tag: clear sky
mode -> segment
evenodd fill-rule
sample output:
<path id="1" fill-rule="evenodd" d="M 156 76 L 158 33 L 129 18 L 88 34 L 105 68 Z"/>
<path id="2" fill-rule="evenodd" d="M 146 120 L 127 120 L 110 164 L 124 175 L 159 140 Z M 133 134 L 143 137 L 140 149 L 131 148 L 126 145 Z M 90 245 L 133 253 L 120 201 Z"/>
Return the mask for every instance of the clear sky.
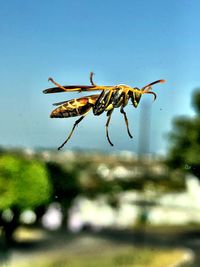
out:
<path id="1" fill-rule="evenodd" d="M 112 85 L 122 83 L 139 87 L 158 79 L 166 79 L 167 83 L 155 85 L 154 90 L 157 94 L 157 99 L 153 104 L 151 95 L 145 95 L 137 109 L 129 104 L 126 109 L 134 139 L 128 137 L 122 116 L 118 109 L 114 112 L 110 126 L 110 135 L 115 147 L 110 147 L 105 136 L 105 126 L 106 118 L 105 114 L 98 117 L 91 113 L 80 124 L 65 149 L 80 148 L 99 149 L 111 151 L 126 150 L 137 152 L 138 147 L 139 125 L 140 114 L 146 102 L 151 108 L 151 120 L 150 151 L 154 153 L 161 153 L 167 149 L 167 142 L 166 135 L 172 127 L 172 119 L 179 115 L 192 115 L 191 100 L 191 92 L 200 85 L 200 1 L 178 0 L 128 0 L 121 1 L 113 0 L 70 0 L 39 0 L 8 0 L 0 2 L 0 74 L 1 80 L 0 129 L 0 145 L 8 147 L 26 147 L 35 148 L 40 147 L 55 148 L 62 143 L 71 129 L 76 118 L 64 119 L 50 119 L 49 114 L 53 108 L 52 103 L 81 96 L 76 93 L 44 95 L 41 90 L 52 86 L 47 80 L 50 75 L 61 84 L 89 84 L 89 71 L 95 71 L 94 81 L 98 84 Z"/>

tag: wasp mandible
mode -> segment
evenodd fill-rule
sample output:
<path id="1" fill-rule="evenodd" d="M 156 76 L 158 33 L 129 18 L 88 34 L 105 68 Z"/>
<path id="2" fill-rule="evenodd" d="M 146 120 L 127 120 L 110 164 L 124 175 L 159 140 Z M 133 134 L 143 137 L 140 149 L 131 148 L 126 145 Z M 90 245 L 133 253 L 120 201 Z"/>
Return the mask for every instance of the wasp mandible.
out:
<path id="1" fill-rule="evenodd" d="M 54 106 L 60 106 L 53 110 L 50 116 L 52 118 L 65 118 L 72 117 L 81 116 L 74 124 L 71 131 L 66 139 L 58 148 L 59 151 L 68 141 L 71 137 L 76 127 L 83 119 L 88 113 L 92 108 L 94 116 L 98 116 L 105 112 L 107 116 L 106 129 L 106 134 L 109 144 L 113 146 L 109 136 L 108 129 L 112 113 L 115 108 L 120 108 L 120 111 L 123 115 L 125 122 L 127 131 L 130 138 L 132 138 L 129 128 L 128 119 L 124 107 L 128 104 L 129 98 L 136 109 L 141 99 L 142 94 L 152 94 L 155 100 L 157 95 L 151 91 L 153 85 L 159 83 L 166 82 L 163 79 L 157 80 L 145 86 L 140 89 L 136 87 L 131 87 L 125 84 L 121 84 L 113 86 L 97 85 L 93 82 L 93 77 L 94 73 L 92 71 L 90 74 L 90 81 L 91 85 L 67 85 L 63 86 L 54 81 L 52 78 L 47 79 L 52 82 L 56 87 L 46 89 L 42 92 L 46 94 L 50 93 L 67 92 L 72 92 L 76 91 L 80 92 L 97 91 L 101 91 L 100 93 L 73 99 L 53 104 Z"/>

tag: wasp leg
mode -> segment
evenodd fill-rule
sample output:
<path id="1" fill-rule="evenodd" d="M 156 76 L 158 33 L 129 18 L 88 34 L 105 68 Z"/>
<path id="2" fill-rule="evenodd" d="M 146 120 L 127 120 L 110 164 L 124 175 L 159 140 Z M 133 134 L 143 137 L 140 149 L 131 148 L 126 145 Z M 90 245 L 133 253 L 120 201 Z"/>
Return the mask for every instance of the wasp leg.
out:
<path id="1" fill-rule="evenodd" d="M 108 141 L 109 142 L 112 147 L 113 145 L 113 144 L 110 139 L 109 137 L 108 128 L 110 121 L 112 113 L 114 109 L 112 109 L 108 111 L 107 114 L 108 118 L 106 124 L 106 134 Z"/>
<path id="2" fill-rule="evenodd" d="M 125 121 L 128 134 L 130 137 L 130 138 L 134 138 L 133 137 L 130 132 L 128 123 L 128 119 L 126 113 L 123 108 L 123 106 L 121 106 L 120 111 L 124 116 L 124 119 Z"/>
<path id="3" fill-rule="evenodd" d="M 77 120 L 76 120 L 70 133 L 67 138 L 61 145 L 61 146 L 58 147 L 58 150 L 60 150 L 68 141 L 71 137 L 74 131 L 76 126 L 78 125 L 81 120 L 84 120 L 82 119 L 86 116 L 84 115 L 82 116 Z"/>
<path id="4" fill-rule="evenodd" d="M 93 72 L 90 72 L 90 83 L 94 86 L 98 86 L 93 82 L 93 78 L 94 74 Z"/>
<path id="5" fill-rule="evenodd" d="M 50 81 L 55 85 L 64 91 L 69 91 L 67 89 L 53 80 L 54 79 L 50 77 L 49 76 L 48 81 Z"/>

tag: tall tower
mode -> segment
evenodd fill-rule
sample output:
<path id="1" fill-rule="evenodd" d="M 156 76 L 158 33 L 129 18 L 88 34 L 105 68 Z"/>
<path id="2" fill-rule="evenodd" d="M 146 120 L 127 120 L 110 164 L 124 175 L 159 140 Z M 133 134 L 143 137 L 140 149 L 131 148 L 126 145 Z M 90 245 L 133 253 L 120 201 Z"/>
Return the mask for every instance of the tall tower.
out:
<path id="1" fill-rule="evenodd" d="M 150 153 L 150 142 L 151 124 L 151 103 L 144 101 L 140 107 L 139 122 L 139 128 L 138 147 L 138 155 L 141 156 L 146 155 Z"/>

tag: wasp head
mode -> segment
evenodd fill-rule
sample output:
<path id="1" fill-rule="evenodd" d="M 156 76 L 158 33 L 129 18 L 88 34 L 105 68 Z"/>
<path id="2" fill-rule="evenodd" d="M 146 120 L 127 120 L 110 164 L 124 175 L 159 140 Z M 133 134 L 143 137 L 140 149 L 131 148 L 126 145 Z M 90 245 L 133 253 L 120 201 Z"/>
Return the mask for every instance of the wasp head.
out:
<path id="1" fill-rule="evenodd" d="M 140 89 L 138 88 L 134 88 L 134 91 L 129 91 L 129 95 L 133 104 L 133 105 L 136 109 L 139 103 L 142 95 L 142 94 Z"/>

